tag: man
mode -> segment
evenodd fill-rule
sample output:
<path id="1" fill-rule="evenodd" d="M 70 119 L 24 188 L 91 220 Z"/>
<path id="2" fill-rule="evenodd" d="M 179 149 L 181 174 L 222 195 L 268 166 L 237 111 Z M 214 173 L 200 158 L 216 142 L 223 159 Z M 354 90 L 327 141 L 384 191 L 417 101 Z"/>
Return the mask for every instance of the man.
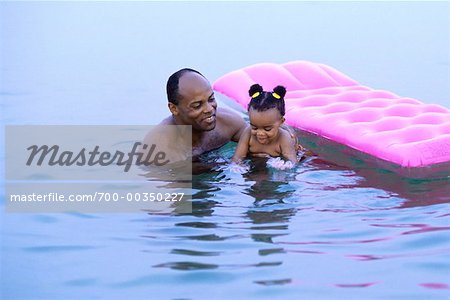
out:
<path id="1" fill-rule="evenodd" d="M 219 148 L 230 141 L 238 141 L 246 125 L 243 119 L 236 113 L 228 109 L 222 108 L 218 108 L 214 93 L 208 80 L 200 73 L 196 70 L 185 68 L 176 72 L 169 77 L 167 84 L 168 107 L 172 115 L 161 121 L 160 125 L 192 125 L 192 156 L 194 157 L 206 152 Z M 169 134 L 161 134 L 150 133 L 145 140 L 146 145 L 156 141 L 165 144 L 167 150 L 171 149 L 172 159 L 178 159 L 182 160 L 184 155 L 182 154 L 184 134 L 170 134 L 168 129 Z"/>

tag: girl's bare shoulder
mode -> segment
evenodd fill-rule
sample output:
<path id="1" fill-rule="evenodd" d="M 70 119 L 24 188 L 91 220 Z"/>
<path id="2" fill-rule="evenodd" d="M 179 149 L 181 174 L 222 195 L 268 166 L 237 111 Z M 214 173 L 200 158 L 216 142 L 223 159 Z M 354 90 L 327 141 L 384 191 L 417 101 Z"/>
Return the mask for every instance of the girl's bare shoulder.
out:
<path id="1" fill-rule="evenodd" d="M 296 142 L 296 138 L 292 131 L 289 129 L 283 126 L 281 127 L 280 128 L 280 137 L 281 141 L 290 141 L 295 143 Z"/>

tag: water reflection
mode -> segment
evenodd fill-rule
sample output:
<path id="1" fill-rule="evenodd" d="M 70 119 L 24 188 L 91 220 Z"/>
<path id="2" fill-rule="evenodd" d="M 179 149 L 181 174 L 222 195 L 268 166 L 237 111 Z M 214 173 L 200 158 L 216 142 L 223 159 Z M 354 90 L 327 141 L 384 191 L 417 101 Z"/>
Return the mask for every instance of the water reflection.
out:
<path id="1" fill-rule="evenodd" d="M 192 282 L 204 284 L 204 279 L 199 274 L 208 273 L 206 277 L 225 276 L 235 279 L 243 272 L 250 273 L 245 282 L 266 288 L 275 287 L 325 287 L 339 290 L 368 289 L 375 285 L 383 287 L 397 278 L 394 271 L 385 276 L 385 270 L 390 268 L 415 275 L 425 273 L 431 280 L 419 280 L 417 284 L 424 282 L 437 283 L 421 286 L 428 288 L 447 288 L 440 275 L 436 275 L 431 267 L 416 270 L 414 264 L 421 261 L 442 265 L 445 261 L 448 248 L 445 237 L 449 229 L 444 220 L 449 215 L 444 212 L 434 214 L 425 206 L 448 202 L 448 180 L 411 180 L 383 170 L 370 168 L 362 164 L 352 169 L 333 164 L 316 157 L 311 157 L 295 169 L 288 171 L 279 171 L 267 168 L 264 160 L 252 161 L 252 168 L 246 174 L 232 174 L 213 166 L 211 170 L 194 175 L 192 179 L 192 214 L 176 214 L 164 219 L 158 219 L 160 228 L 151 229 L 154 238 L 149 243 L 149 266 L 158 272 L 162 269 L 172 272 L 173 276 L 192 276 Z M 319 275 L 314 271 L 336 263 L 352 273 L 343 279 Z M 416 210 L 410 211 L 395 209 L 424 205 L 426 214 Z M 366 277 L 366 268 L 376 275 Z M 338 209 L 323 209 L 334 206 Z M 160 253 L 155 257 L 155 248 Z M 371 264 L 362 269 L 362 264 Z M 405 266 L 405 260 L 412 266 Z"/>
<path id="2" fill-rule="evenodd" d="M 411 242 L 427 240 L 429 234 L 449 231 L 448 226 L 443 226 L 436 218 L 425 221 L 406 222 L 396 214 L 388 215 L 386 210 L 449 202 L 448 180 L 412 180 L 384 170 L 371 168 L 362 163 L 351 169 L 330 163 L 317 157 L 310 157 L 295 169 L 287 171 L 278 171 L 266 167 L 264 159 L 252 160 L 249 172 L 242 174 L 231 174 L 218 166 L 225 164 L 228 157 L 217 159 L 217 154 L 212 161 L 202 161 L 204 171 L 192 176 L 192 213 L 177 213 L 163 221 L 161 231 L 151 232 L 156 238 L 150 244 L 163 243 L 166 255 L 154 260 L 150 266 L 154 268 L 163 268 L 178 271 L 197 272 L 202 271 L 225 272 L 235 269 L 272 268 L 273 276 L 252 280 L 254 284 L 268 286 L 292 285 L 305 277 L 284 266 L 294 259 L 304 265 L 310 261 L 320 266 L 318 255 L 326 261 L 338 256 L 347 264 L 390 260 L 395 264 L 397 259 L 440 255 L 445 251 L 443 242 L 433 244 L 427 243 L 423 252 L 416 250 L 425 247 L 415 245 L 397 251 L 385 250 L 386 245 L 409 245 L 408 236 L 420 235 Z M 337 288 L 365 288 L 374 285 L 375 281 L 359 281 L 355 277 L 346 282 L 335 281 L 328 284 Z M 279 269 L 287 270 L 291 273 L 285 277 Z M 324 224 L 322 218 L 328 218 L 330 226 Z M 348 222 L 359 226 L 346 228 Z M 334 206 L 339 207 L 333 210 L 321 208 Z M 250 262 L 242 263 L 242 258 L 248 258 Z M 384 203 L 374 205 L 373 200 Z M 306 223 L 309 229 L 303 232 Z M 365 196 L 364 191 L 371 192 Z"/>
<path id="3" fill-rule="evenodd" d="M 323 206 L 329 210 L 340 211 L 403 208 L 432 205 L 450 202 L 450 179 L 419 180 L 402 177 L 395 173 L 366 165 L 363 161 L 354 160 L 353 168 L 338 165 L 314 156 L 309 158 L 293 170 L 283 171 L 274 170 L 266 167 L 266 160 L 262 158 L 252 159 L 249 172 L 242 174 L 228 174 L 219 167 L 227 163 L 234 150 L 234 144 L 230 143 L 220 150 L 209 153 L 198 163 L 200 172 L 192 176 L 192 199 L 189 203 L 192 207 L 192 213 L 175 208 L 174 215 L 191 215 L 197 217 L 212 217 L 217 207 L 245 204 L 244 216 L 257 226 L 250 228 L 257 230 L 286 230 L 290 219 L 301 209 L 306 206 L 317 210 Z M 176 226 L 211 228 L 216 228 L 216 224 L 212 222 L 182 222 Z M 184 182 L 165 182 L 162 186 L 166 188 L 175 188 L 184 187 Z M 359 203 L 349 201 L 349 196 Z M 273 224 L 273 226 L 259 226 L 263 224 Z M 370 196 L 366 200 L 364 192 Z M 270 236 L 261 239 L 271 240 Z M 249 199 L 253 202 L 250 206 Z M 256 237 L 259 241 L 262 237 Z"/>
<path id="4" fill-rule="evenodd" d="M 187 271 L 197 270 L 214 269 L 220 268 L 223 269 L 230 269 L 254 267 L 273 267 L 280 266 L 283 262 L 263 262 L 252 264 L 209 264 L 187 261 L 181 262 L 174 262 L 158 264 L 153 266 L 155 268 L 168 268 L 176 270 Z"/>
<path id="5" fill-rule="evenodd" d="M 185 255 L 192 256 L 218 256 L 222 253 L 218 251 L 199 251 L 183 249 L 172 249 L 170 253 L 173 254 Z"/>
<path id="6" fill-rule="evenodd" d="M 387 192 L 388 196 L 387 202 L 392 197 L 400 198 L 404 201 L 397 207 L 402 208 L 448 203 L 450 202 L 450 178 L 432 179 L 413 179 L 404 177 L 390 171 L 378 168 L 374 168 L 365 164 L 362 162 L 354 163 L 352 169 L 331 163 L 318 158 L 309 161 L 309 166 L 310 170 L 317 170 L 340 171 L 347 172 L 342 177 L 343 184 L 334 185 L 330 188 L 337 190 L 342 188 L 353 189 L 375 188 Z"/>
<path id="7" fill-rule="evenodd" d="M 253 197 L 256 206 L 278 203 L 285 203 L 287 199 L 293 199 L 300 202 L 304 191 L 315 189 L 320 193 L 324 191 L 332 191 L 353 190 L 358 198 L 357 191 L 372 189 L 377 192 L 377 198 L 385 199 L 387 203 L 391 199 L 392 207 L 401 208 L 420 206 L 425 206 L 450 202 L 450 178 L 424 179 L 415 179 L 407 178 L 388 170 L 375 167 L 361 160 L 354 158 L 347 159 L 348 165 L 338 165 L 316 156 L 312 156 L 301 163 L 294 170 L 284 171 L 279 171 L 267 168 L 265 159 L 258 158 L 252 159 L 250 171 L 242 175 L 245 187 L 240 193 Z M 218 152 L 209 155 L 209 170 L 199 175 L 197 183 L 199 199 L 210 198 L 214 194 L 208 191 L 220 192 L 216 190 L 220 184 L 227 180 L 236 180 L 236 178 L 228 178 L 216 166 L 226 164 L 228 158 L 233 152 L 233 146 L 227 145 L 222 153 Z M 317 176 L 318 172 L 322 173 L 313 181 L 305 180 L 306 177 Z M 216 182 L 203 190 L 205 182 Z M 311 194 L 304 192 L 305 197 Z M 206 191 L 202 195 L 200 190 Z"/>

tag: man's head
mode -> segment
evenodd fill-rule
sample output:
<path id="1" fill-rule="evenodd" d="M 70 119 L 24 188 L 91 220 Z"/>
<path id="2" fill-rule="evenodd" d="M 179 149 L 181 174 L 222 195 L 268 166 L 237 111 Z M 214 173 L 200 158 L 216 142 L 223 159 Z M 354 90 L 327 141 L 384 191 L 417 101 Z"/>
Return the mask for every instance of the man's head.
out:
<path id="1" fill-rule="evenodd" d="M 179 99 L 179 81 L 180 79 L 185 73 L 192 72 L 196 73 L 203 77 L 204 77 L 201 73 L 196 70 L 188 68 L 183 68 L 172 74 L 168 79 L 166 87 L 168 102 L 173 104 L 178 105 Z"/>
<path id="2" fill-rule="evenodd" d="M 202 131 L 214 130 L 216 123 L 216 112 L 217 104 L 214 97 L 214 93 L 208 80 L 198 71 L 186 68 L 176 72 L 169 77 L 167 84 L 167 89 L 168 105 L 171 112 L 179 125 L 192 125 L 193 130 Z"/>

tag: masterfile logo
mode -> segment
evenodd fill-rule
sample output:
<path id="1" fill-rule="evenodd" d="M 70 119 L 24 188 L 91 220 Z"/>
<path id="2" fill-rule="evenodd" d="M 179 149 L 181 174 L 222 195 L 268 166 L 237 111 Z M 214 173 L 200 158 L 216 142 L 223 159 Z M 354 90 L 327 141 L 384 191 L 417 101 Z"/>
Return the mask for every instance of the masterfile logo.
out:
<path id="1" fill-rule="evenodd" d="M 68 211 L 91 212 L 128 212 L 146 210 L 166 211 L 175 207 L 185 212 L 191 212 L 190 197 L 192 193 L 191 126 L 135 126 L 131 125 L 59 126 L 50 126 L 46 125 L 36 126 L 25 126 L 6 126 L 6 210 L 12 212 L 55 212 Z"/>

